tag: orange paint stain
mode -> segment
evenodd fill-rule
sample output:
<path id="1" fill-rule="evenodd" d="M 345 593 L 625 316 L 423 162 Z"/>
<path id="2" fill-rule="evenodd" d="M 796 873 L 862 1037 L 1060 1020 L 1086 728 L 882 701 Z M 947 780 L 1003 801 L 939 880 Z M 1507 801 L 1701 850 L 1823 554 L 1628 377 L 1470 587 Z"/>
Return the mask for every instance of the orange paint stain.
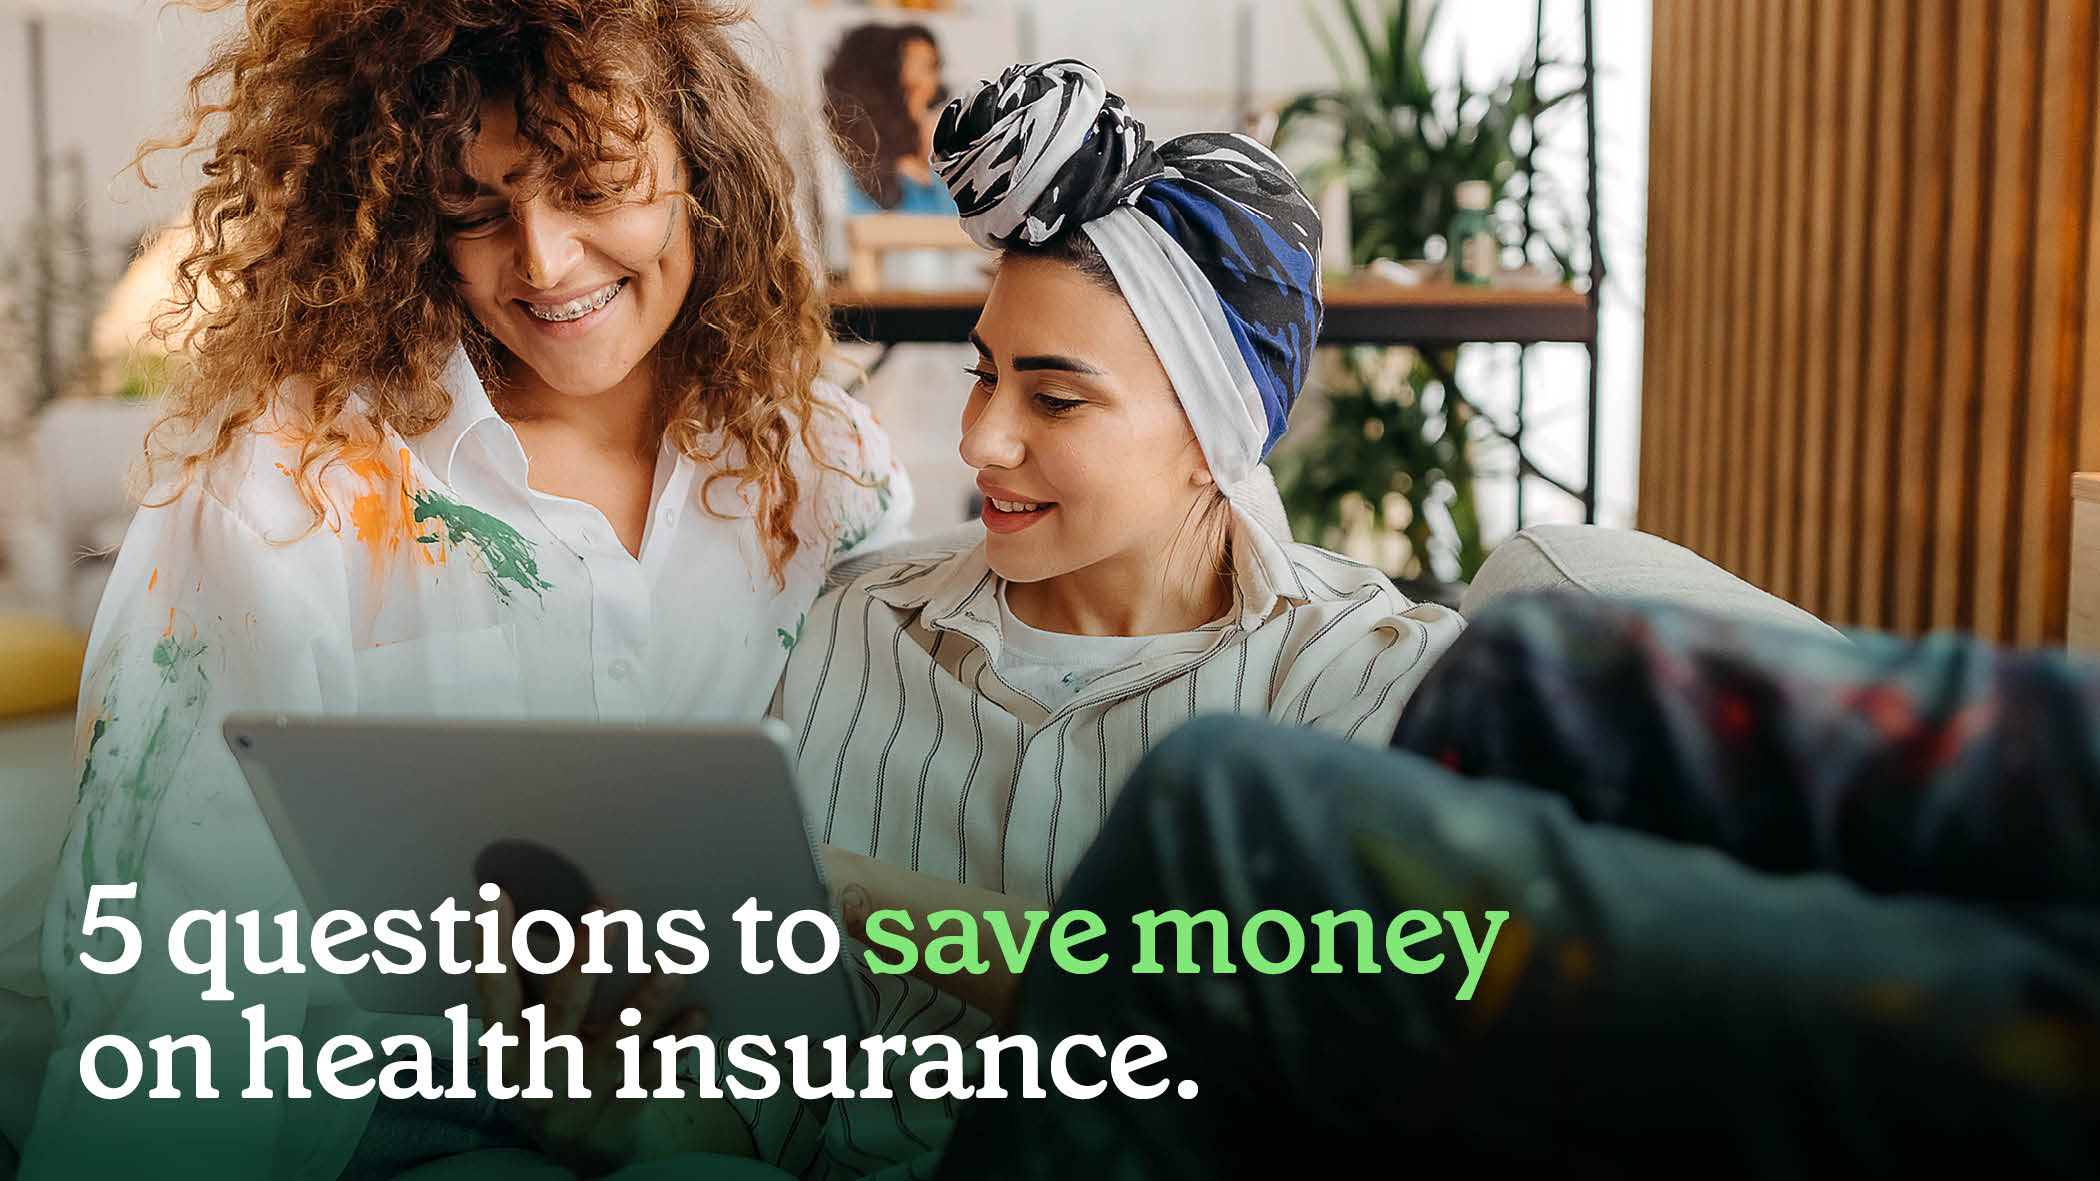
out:
<path id="1" fill-rule="evenodd" d="M 176 608 L 170 607 L 168 614 L 168 622 L 162 633 L 163 638 L 172 637 L 174 633 L 176 614 Z"/>
<path id="2" fill-rule="evenodd" d="M 382 554 L 389 555 L 400 546 L 401 537 L 400 490 L 392 472 L 376 460 L 346 460 L 350 472 L 364 485 L 364 490 L 354 497 L 346 515 L 354 531 L 354 538 L 372 548 L 376 556 Z"/>
<path id="3" fill-rule="evenodd" d="M 149 594 L 155 590 L 160 572 L 156 568 L 149 579 L 149 584 L 148 588 Z"/>
<path id="4" fill-rule="evenodd" d="M 415 483 L 412 475 L 411 454 L 405 446 L 398 451 L 398 471 L 375 459 L 345 460 L 349 471 L 365 488 L 352 499 L 346 514 L 355 540 L 365 545 L 373 556 L 375 572 L 383 572 L 406 543 L 411 544 L 420 562 L 433 567 L 446 559 L 444 543 L 420 543 L 421 528 L 415 520 Z"/>

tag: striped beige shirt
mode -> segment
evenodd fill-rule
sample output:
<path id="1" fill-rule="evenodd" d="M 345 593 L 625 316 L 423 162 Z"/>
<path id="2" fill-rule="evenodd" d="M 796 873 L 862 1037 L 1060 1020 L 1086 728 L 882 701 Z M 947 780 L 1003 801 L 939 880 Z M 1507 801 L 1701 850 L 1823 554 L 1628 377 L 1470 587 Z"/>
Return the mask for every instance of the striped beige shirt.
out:
<path id="1" fill-rule="evenodd" d="M 819 839 L 884 861 L 1038 902 L 1054 898 L 1097 832 L 1118 789 L 1144 753 L 1177 726 L 1201 714 L 1255 714 L 1377 745 L 1387 741 L 1406 697 L 1463 627 L 1458 615 L 1440 606 L 1411 603 L 1371 567 L 1240 524 L 1233 535 L 1235 606 L 1205 629 L 1213 638 L 1198 651 L 1110 670 L 1068 700 L 1051 707 L 1007 685 L 995 672 L 1001 646 L 998 583 L 979 544 L 929 542 L 900 546 L 815 603 L 786 670 L 776 709 L 795 735 L 804 808 Z"/>
<path id="2" fill-rule="evenodd" d="M 1142 755 L 1175 727 L 1203 713 L 1247 713 L 1314 727 L 1374 745 L 1386 742 L 1408 695 L 1463 626 L 1455 612 L 1411 603 L 1372 568 L 1242 525 L 1234 530 L 1235 603 L 1201 647 L 1107 671 L 1070 698 L 1050 706 L 1005 684 L 994 671 L 1001 652 L 999 582 L 987 565 L 979 533 L 898 546 L 865 559 L 847 583 L 818 597 L 794 649 L 774 708 L 795 734 L 805 812 L 820 839 L 885 861 L 1035 901 L 1052 900 L 1098 831 L 1113 798 Z M 790 1096 L 738 1103 L 763 1158 L 808 1181 L 930 1176 L 956 1109 L 951 1101 L 916 1098 L 908 1089 L 912 1055 L 888 1060 L 892 1098 L 803 1103 Z M 946 1034 L 968 1043 L 992 1030 L 990 1018 L 915 977 L 873 978 L 860 972 L 869 1027 L 876 1034 Z"/>

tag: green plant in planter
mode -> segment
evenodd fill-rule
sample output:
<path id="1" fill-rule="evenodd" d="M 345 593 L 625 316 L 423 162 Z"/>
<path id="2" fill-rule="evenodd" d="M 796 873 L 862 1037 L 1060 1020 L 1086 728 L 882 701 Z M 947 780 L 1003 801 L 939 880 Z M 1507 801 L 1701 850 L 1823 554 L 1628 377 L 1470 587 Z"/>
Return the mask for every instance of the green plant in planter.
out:
<path id="1" fill-rule="evenodd" d="M 1421 259 L 1450 226 L 1460 183 L 1486 180 L 1496 195 L 1504 242 L 1523 237 L 1519 220 L 1507 216 L 1515 198 L 1546 198 L 1528 161 L 1539 117 L 1581 91 L 1577 87 L 1546 97 L 1540 90 L 1541 63 L 1527 62 L 1487 91 L 1474 90 L 1462 79 L 1445 87 L 1431 84 L 1423 58 L 1442 8 L 1439 0 L 1333 0 L 1348 28 L 1346 49 L 1315 10 L 1307 11 L 1334 64 L 1338 85 L 1297 95 L 1279 113 L 1277 143 L 1283 149 L 1319 130 L 1332 151 L 1306 175 L 1314 192 L 1339 177 L 1350 192 L 1351 258 L 1358 266 L 1379 258 Z M 1342 380 L 1328 389 L 1327 428 L 1293 444 L 1273 465 L 1295 530 L 1309 540 L 1333 542 L 1342 522 L 1342 501 L 1354 492 L 1370 505 L 1376 527 L 1387 528 L 1386 496 L 1398 492 L 1411 510 L 1402 527 L 1413 554 L 1399 576 L 1434 580 L 1432 541 L 1441 541 L 1461 581 L 1469 580 L 1485 557 L 1475 509 L 1471 446 L 1482 425 L 1466 404 L 1449 393 L 1436 375 L 1455 372 L 1455 351 L 1397 366 L 1370 350 L 1356 350 L 1344 362 Z M 1561 270 L 1573 270 L 1562 244 L 1536 234 L 1536 242 Z M 1449 535 L 1439 538 L 1431 505 L 1440 503 Z"/>
<path id="2" fill-rule="evenodd" d="M 1280 149 L 1317 131 L 1332 145 L 1332 154 L 1308 172 L 1309 185 L 1317 190 L 1339 176 L 1350 188 L 1351 254 L 1358 266 L 1379 258 L 1404 260 L 1425 258 L 1429 242 L 1442 239 L 1457 208 L 1456 189 L 1467 180 L 1487 181 L 1497 198 L 1546 197 L 1527 158 L 1539 118 L 1581 93 L 1579 85 L 1543 96 L 1539 79 L 1556 64 L 1526 62 L 1488 90 L 1476 91 L 1462 78 L 1444 87 L 1430 83 L 1424 54 L 1443 10 L 1441 0 L 1333 0 L 1346 20 L 1349 35 L 1346 50 L 1312 7 L 1307 12 L 1335 68 L 1339 85 L 1295 95 L 1279 111 L 1276 138 Z M 1574 270 L 1564 246 L 1549 238 L 1539 241 L 1565 274 Z M 1521 236 L 1521 226 L 1504 217 L 1504 241 Z"/>
<path id="3" fill-rule="evenodd" d="M 1326 393 L 1326 423 L 1316 435 L 1279 451 L 1271 462 L 1295 537 L 1338 543 L 1352 498 L 1364 502 L 1375 530 L 1398 528 L 1410 545 L 1404 568 L 1388 572 L 1404 582 L 1440 582 L 1431 560 L 1441 539 L 1463 581 L 1469 579 L 1486 557 L 1472 496 L 1470 413 L 1462 403 L 1448 396 L 1415 354 L 1404 350 L 1353 348 L 1341 358 L 1345 377 Z M 1397 521 L 1388 508 L 1393 496 L 1405 503 L 1405 517 Z M 1435 506 L 1440 507 L 1448 528 L 1440 540 Z"/>

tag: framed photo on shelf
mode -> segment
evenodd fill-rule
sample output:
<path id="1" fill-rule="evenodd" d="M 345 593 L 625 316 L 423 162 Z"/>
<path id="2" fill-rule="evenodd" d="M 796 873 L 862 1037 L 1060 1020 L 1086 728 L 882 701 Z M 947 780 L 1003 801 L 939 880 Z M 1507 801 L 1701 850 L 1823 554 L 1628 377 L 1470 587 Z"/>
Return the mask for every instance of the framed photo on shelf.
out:
<path id="1" fill-rule="evenodd" d="M 818 215 L 827 264 L 853 286 L 932 290 L 983 286 L 983 256 L 960 230 L 947 191 L 926 165 L 933 125 L 954 93 L 979 79 L 992 77 L 1021 57 L 1018 13 L 838 4 L 808 4 L 793 10 L 787 48 L 796 101 L 820 121 Z"/>

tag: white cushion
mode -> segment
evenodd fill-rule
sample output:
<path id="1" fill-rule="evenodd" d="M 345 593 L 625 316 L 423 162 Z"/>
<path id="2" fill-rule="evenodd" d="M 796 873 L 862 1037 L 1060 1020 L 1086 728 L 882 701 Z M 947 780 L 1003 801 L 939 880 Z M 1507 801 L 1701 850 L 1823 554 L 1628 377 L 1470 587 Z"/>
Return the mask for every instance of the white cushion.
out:
<path id="1" fill-rule="evenodd" d="M 1581 525 L 1542 525 L 1528 528 L 1497 547 L 1472 582 L 1461 604 L 1461 613 L 1470 618 L 1492 602 L 1514 593 L 1572 589 L 1610 600 L 1658 602 L 1707 611 L 1738 621 L 1830 635 L 1840 634 L 1812 614 L 1719 568 L 1690 550 L 1656 536 L 1630 530 Z"/>

